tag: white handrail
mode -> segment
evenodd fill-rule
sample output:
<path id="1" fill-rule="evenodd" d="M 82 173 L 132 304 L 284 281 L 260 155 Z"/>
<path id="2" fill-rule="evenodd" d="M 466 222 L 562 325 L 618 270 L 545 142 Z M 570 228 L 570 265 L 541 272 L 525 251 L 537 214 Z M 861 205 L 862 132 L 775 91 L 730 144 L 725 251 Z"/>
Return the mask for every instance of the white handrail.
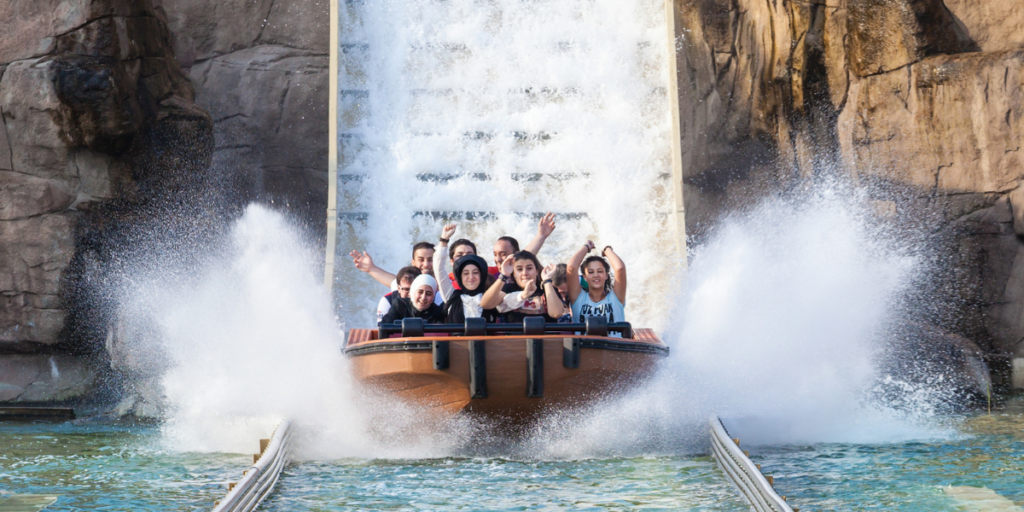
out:
<path id="1" fill-rule="evenodd" d="M 215 505 L 212 512 L 246 512 L 254 510 L 273 489 L 285 464 L 288 460 L 291 436 L 291 426 L 289 420 L 284 420 L 277 428 L 269 442 L 252 466 L 244 474 L 234 487 L 229 490 L 228 494 Z"/>
<path id="2" fill-rule="evenodd" d="M 755 511 L 760 512 L 794 512 L 787 502 L 776 493 L 772 486 L 759 469 L 739 447 L 737 442 L 730 438 L 721 421 L 717 416 L 710 417 L 712 453 L 725 474 Z"/>

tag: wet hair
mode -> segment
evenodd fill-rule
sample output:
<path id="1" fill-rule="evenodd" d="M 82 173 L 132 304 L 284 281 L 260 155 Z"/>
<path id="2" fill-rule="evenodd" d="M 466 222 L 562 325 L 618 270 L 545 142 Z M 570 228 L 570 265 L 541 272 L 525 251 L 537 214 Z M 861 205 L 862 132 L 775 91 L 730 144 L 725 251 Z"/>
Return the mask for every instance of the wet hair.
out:
<path id="1" fill-rule="evenodd" d="M 477 254 L 477 249 L 474 243 L 467 239 L 458 239 L 452 243 L 449 247 L 449 258 L 454 259 L 455 252 L 456 248 L 460 246 L 467 245 L 473 249 L 473 254 Z"/>
<path id="2" fill-rule="evenodd" d="M 513 263 L 519 261 L 528 260 L 533 262 L 537 271 L 537 275 L 535 279 L 538 291 L 538 292 L 543 293 L 543 288 L 541 278 L 541 270 L 543 269 L 537 257 L 532 252 L 526 251 L 519 251 L 513 254 Z M 518 285 L 518 280 L 516 280 L 516 284 Z M 514 276 L 514 269 L 513 271 L 513 278 Z"/>
<path id="3" fill-rule="evenodd" d="M 434 250 L 435 248 L 434 244 L 427 242 L 419 242 L 413 246 L 412 257 L 415 258 L 416 252 L 421 249 L 425 249 Z"/>
<path id="4" fill-rule="evenodd" d="M 605 269 L 608 276 L 608 278 L 604 284 L 604 290 L 606 294 L 612 290 L 613 276 L 610 265 L 604 257 L 595 255 L 591 255 L 584 260 L 579 269 L 581 277 L 585 277 L 585 271 L 588 265 L 595 261 L 601 262 Z"/>
<path id="5" fill-rule="evenodd" d="M 561 263 L 556 266 L 556 269 L 552 275 L 551 279 L 554 286 L 557 287 L 567 282 L 567 264 Z"/>
<path id="6" fill-rule="evenodd" d="M 516 253 L 520 252 L 520 247 L 518 241 L 514 238 L 510 236 L 503 236 L 498 238 L 498 241 L 502 241 L 507 242 L 511 245 L 513 250 L 512 253 Z"/>
<path id="7" fill-rule="evenodd" d="M 396 284 L 401 284 L 405 280 L 409 280 L 410 282 L 418 276 L 423 272 L 417 267 L 413 266 L 407 266 L 400 269 L 396 275 Z"/>

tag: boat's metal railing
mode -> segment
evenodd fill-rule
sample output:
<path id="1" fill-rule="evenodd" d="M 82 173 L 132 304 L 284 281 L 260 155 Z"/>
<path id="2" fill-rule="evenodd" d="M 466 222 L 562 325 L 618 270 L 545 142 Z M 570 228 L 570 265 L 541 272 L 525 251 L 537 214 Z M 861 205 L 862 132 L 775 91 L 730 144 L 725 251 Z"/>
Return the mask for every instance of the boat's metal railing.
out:
<path id="1" fill-rule="evenodd" d="M 467 318 L 464 324 L 425 324 L 421 318 L 406 318 L 399 322 L 380 324 L 378 328 L 378 339 L 384 340 L 393 334 L 401 334 L 403 338 L 422 337 L 427 333 L 457 336 L 514 335 L 543 335 L 549 333 L 582 332 L 589 336 L 606 336 L 610 333 L 619 333 L 625 340 L 634 337 L 630 322 L 618 322 L 608 323 L 606 317 L 588 316 L 583 323 L 545 323 L 543 317 L 534 317 L 525 317 L 522 323 L 488 323 L 482 318 Z"/>
<path id="2" fill-rule="evenodd" d="M 271 438 L 260 440 L 260 453 L 253 456 L 253 465 L 243 473 L 243 477 L 236 484 L 229 484 L 229 492 L 225 497 L 216 503 L 213 512 L 246 512 L 254 510 L 272 491 L 289 456 L 291 436 L 291 424 L 287 419 L 279 424 Z"/>
<path id="3" fill-rule="evenodd" d="M 756 512 L 799 512 L 799 509 L 792 508 L 786 501 L 785 497 L 778 495 L 773 487 L 773 477 L 762 475 L 759 466 L 753 463 L 746 452 L 742 451 L 739 446 L 739 439 L 731 438 L 720 419 L 713 415 L 710 419 L 712 449 L 714 457 L 727 477 Z"/>

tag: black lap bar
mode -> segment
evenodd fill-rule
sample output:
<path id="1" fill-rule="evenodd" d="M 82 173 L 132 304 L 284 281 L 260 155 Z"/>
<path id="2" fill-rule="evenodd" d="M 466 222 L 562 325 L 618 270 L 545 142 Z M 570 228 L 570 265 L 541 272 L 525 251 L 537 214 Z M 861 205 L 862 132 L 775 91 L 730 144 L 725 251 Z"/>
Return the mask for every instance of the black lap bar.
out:
<path id="1" fill-rule="evenodd" d="M 531 335 L 575 333 L 583 333 L 589 336 L 606 336 L 610 333 L 620 333 L 623 339 L 631 339 L 633 335 L 631 324 L 627 322 L 606 323 L 589 316 L 586 323 L 539 323 L 535 321 L 520 323 L 485 323 L 481 321 L 467 322 L 463 324 L 423 324 L 421 328 L 418 322 L 406 322 L 404 333 L 402 323 L 381 323 L 378 328 L 378 338 L 383 340 L 393 334 L 400 334 L 404 337 L 421 337 L 428 334 L 456 336 L 509 335 Z"/>

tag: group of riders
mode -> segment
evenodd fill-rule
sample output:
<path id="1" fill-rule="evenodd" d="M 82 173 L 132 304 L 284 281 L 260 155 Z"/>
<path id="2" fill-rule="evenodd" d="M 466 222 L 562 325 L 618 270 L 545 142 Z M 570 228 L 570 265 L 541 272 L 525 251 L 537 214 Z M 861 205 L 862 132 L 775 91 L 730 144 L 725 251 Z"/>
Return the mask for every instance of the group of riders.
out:
<path id="1" fill-rule="evenodd" d="M 547 322 L 582 322 L 587 316 L 604 316 L 611 322 L 625 322 L 624 309 L 627 282 L 625 264 L 610 246 L 604 247 L 599 254 L 590 254 L 596 246 L 589 240 L 574 253 L 567 263 L 543 266 L 536 255 L 555 228 L 555 217 L 550 212 L 539 221 L 537 234 L 525 248 L 521 249 L 517 240 L 509 236 L 501 236 L 494 245 L 494 267 L 477 254 L 476 244 L 466 238 L 451 241 L 457 230 L 457 224 L 444 224 L 438 245 L 422 241 L 413 247 L 411 264 L 392 274 L 376 266 L 367 252 L 351 251 L 354 266 L 393 290 L 378 301 L 377 324 L 394 322 L 411 317 L 422 318 L 425 323 L 463 324 L 466 318 L 482 317 L 488 322 L 521 322 L 525 316 L 543 316 Z"/>

